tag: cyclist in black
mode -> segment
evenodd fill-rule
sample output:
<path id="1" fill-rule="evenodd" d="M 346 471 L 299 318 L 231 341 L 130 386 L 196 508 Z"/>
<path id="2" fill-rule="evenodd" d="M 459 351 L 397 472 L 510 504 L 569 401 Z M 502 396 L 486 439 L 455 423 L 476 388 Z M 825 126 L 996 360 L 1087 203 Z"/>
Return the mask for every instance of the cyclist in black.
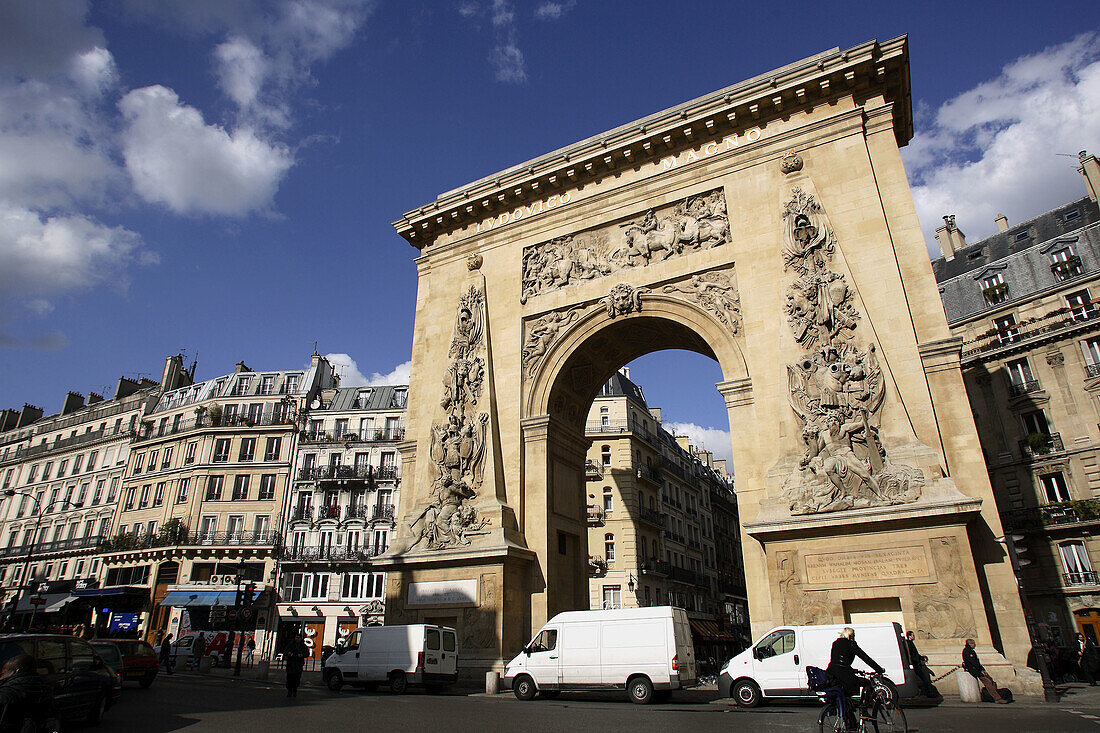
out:
<path id="1" fill-rule="evenodd" d="M 847 696 L 859 695 L 863 687 L 869 684 L 866 680 L 856 675 L 853 670 L 852 663 L 857 656 L 866 663 L 879 675 L 886 671 L 856 644 L 854 628 L 845 627 L 837 640 L 833 642 L 831 649 L 831 659 L 826 671 L 844 691 Z"/>

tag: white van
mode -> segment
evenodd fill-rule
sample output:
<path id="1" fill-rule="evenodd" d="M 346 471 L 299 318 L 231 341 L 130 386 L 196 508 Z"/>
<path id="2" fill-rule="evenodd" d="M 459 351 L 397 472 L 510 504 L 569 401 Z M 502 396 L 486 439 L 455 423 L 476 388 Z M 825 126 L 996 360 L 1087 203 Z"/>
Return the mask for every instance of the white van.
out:
<path id="1" fill-rule="evenodd" d="M 832 644 L 839 636 L 841 630 L 848 626 L 855 629 L 858 646 L 886 670 L 885 674 L 903 697 L 914 696 L 918 690 L 918 681 L 911 668 L 903 633 L 900 624 L 884 622 L 810 626 L 782 626 L 767 632 L 752 646 L 731 659 L 721 670 L 718 684 L 720 697 L 732 697 L 742 707 L 754 707 L 766 699 L 783 698 L 814 698 L 816 693 L 808 689 L 806 666 L 813 666 L 825 669 L 829 664 Z M 871 672 L 858 657 L 854 660 L 853 668 Z"/>
<path id="2" fill-rule="evenodd" d="M 380 683 L 387 683 L 393 693 L 402 694 L 412 685 L 422 686 L 428 691 L 434 693 L 457 681 L 458 647 L 455 629 L 432 625 L 417 624 L 397 626 L 374 626 L 358 628 L 338 643 L 333 653 L 325 660 L 322 671 L 322 679 L 331 690 L 338 691 L 345 683 L 373 689 Z"/>
<path id="3" fill-rule="evenodd" d="M 545 697 L 554 697 L 562 690 L 625 690 L 634 703 L 648 704 L 655 696 L 666 697 L 673 690 L 696 684 L 696 666 L 687 614 L 682 609 L 665 606 L 630 609 L 564 612 L 553 617 L 524 649 L 506 666 L 504 680 L 520 700 L 530 700 L 538 693 Z"/>

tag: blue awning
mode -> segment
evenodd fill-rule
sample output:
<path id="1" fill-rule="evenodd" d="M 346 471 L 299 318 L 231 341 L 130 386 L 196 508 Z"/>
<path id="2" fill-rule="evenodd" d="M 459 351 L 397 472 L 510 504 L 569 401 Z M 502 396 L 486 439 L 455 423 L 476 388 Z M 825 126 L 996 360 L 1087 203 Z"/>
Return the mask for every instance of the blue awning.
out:
<path id="1" fill-rule="evenodd" d="M 218 605 L 230 607 L 235 605 L 236 599 L 236 590 L 216 590 L 212 591 L 190 590 L 173 590 L 168 592 L 160 604 L 162 606 L 183 607 L 209 606 Z M 259 591 L 254 591 L 254 599 L 259 596 Z"/>

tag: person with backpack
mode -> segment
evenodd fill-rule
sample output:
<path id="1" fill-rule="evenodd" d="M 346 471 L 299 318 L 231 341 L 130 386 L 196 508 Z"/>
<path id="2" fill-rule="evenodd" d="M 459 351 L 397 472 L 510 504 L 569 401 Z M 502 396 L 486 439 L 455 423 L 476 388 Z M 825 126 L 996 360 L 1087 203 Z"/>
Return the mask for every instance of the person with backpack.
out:
<path id="1" fill-rule="evenodd" d="M 962 654 L 962 668 L 980 682 L 995 703 L 1006 704 L 1011 701 L 1001 695 L 994 681 L 981 664 L 975 650 L 976 644 L 975 639 L 967 638 Z"/>

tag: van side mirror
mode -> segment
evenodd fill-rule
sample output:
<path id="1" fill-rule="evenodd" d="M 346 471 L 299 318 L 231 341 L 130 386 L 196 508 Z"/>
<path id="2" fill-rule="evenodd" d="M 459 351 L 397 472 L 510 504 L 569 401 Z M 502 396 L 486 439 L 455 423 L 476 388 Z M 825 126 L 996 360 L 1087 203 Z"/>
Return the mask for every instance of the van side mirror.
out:
<path id="1" fill-rule="evenodd" d="M 531 649 L 529 646 L 525 646 L 523 650 L 524 653 L 529 657 L 531 654 Z"/>
<path id="2" fill-rule="evenodd" d="M 761 649 L 758 647 L 754 647 L 752 650 L 752 655 L 757 661 L 762 659 Z"/>

